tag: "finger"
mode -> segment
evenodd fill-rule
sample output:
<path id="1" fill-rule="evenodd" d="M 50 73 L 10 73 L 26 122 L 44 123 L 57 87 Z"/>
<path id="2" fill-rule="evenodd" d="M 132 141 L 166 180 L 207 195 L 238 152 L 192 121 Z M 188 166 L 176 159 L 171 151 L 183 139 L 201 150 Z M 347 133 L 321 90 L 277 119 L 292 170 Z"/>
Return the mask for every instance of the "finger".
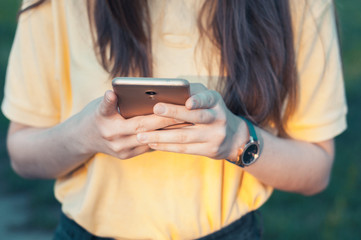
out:
<path id="1" fill-rule="evenodd" d="M 153 115 L 139 116 L 125 120 L 126 124 L 126 127 L 122 126 L 119 127 L 122 129 L 122 134 L 135 134 L 140 132 L 153 131 L 159 129 L 164 128 L 171 125 L 177 124 L 183 122 L 176 119 L 159 116 L 152 114 Z"/>
<path id="2" fill-rule="evenodd" d="M 138 141 L 136 135 L 130 135 L 126 136 L 122 135 L 116 135 L 111 138 L 107 139 L 107 143 L 106 143 L 109 149 L 114 152 L 120 152 L 137 147 L 143 145 L 145 145 Z"/>
<path id="3" fill-rule="evenodd" d="M 221 98 L 220 94 L 218 92 L 210 90 L 205 90 L 207 91 L 202 91 L 197 93 L 189 98 L 186 102 L 185 105 L 187 108 L 188 109 L 208 109 L 213 107 L 218 103 Z"/>
<path id="4" fill-rule="evenodd" d="M 208 145 L 203 143 L 187 144 L 170 144 L 156 143 L 153 143 L 149 144 L 149 147 L 154 150 L 165 151 L 179 153 L 187 154 L 200 155 L 209 157 L 216 158 L 217 154 L 217 149 L 210 149 Z"/>
<path id="5" fill-rule="evenodd" d="M 142 145 L 144 146 L 140 146 L 135 148 L 130 151 L 130 157 L 134 157 L 141 154 L 152 151 L 154 150 L 152 149 L 147 145 Z"/>
<path id="6" fill-rule="evenodd" d="M 191 95 L 194 95 L 200 92 L 207 90 L 207 87 L 200 83 L 191 83 L 190 86 L 190 91 Z"/>
<path id="7" fill-rule="evenodd" d="M 117 97 L 113 91 L 109 90 L 107 91 L 106 91 L 102 100 L 99 106 L 99 111 L 102 116 L 110 116 L 118 112 L 117 109 Z"/>
<path id="8" fill-rule="evenodd" d="M 154 106 L 154 113 L 160 116 L 166 117 L 169 118 L 177 119 L 180 121 L 188 122 L 198 124 L 205 124 L 213 122 L 216 118 L 216 113 L 214 109 L 201 109 L 189 110 L 183 106 L 176 105 L 172 104 L 159 103 Z"/>
<path id="9" fill-rule="evenodd" d="M 182 129 L 170 130 L 162 131 L 158 131 L 139 133 L 137 135 L 137 140 L 141 143 L 145 144 L 152 143 L 197 143 L 206 142 L 208 139 L 206 134 L 201 134 L 193 128 L 186 128 Z"/>
<path id="10" fill-rule="evenodd" d="M 120 159 L 124 160 L 129 159 L 144 153 L 151 151 L 150 147 L 146 145 L 142 145 L 144 146 L 139 146 L 129 150 L 128 151 L 119 153 L 114 155 L 115 156 Z"/>

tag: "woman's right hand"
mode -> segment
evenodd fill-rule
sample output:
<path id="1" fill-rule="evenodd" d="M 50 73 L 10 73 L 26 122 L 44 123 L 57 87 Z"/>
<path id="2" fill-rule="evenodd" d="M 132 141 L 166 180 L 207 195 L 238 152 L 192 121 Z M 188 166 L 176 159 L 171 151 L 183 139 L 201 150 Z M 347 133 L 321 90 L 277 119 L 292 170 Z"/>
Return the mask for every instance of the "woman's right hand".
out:
<path id="1" fill-rule="evenodd" d="M 84 114 L 87 119 L 86 135 L 86 139 L 84 143 L 88 151 L 94 154 L 98 152 L 108 154 L 120 159 L 127 159 L 146 152 L 150 150 L 149 145 L 139 143 L 136 138 L 137 133 L 156 130 L 179 122 L 173 119 L 152 115 L 134 117 L 129 119 L 125 119 L 118 113 L 117 106 L 117 97 L 113 91 L 109 90 L 104 95 L 104 97 L 96 99 L 87 106 L 80 114 Z"/>

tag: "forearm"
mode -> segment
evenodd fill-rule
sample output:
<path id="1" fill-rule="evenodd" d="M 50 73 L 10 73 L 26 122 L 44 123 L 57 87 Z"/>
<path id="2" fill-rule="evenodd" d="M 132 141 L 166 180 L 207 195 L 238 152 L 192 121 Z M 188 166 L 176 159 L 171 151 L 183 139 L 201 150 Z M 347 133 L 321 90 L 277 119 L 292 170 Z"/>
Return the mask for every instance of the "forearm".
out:
<path id="1" fill-rule="evenodd" d="M 245 168 L 245 170 L 253 175 L 261 181 L 278 189 L 291 192 L 295 192 L 307 195 L 311 195 L 322 191 L 328 184 L 334 156 L 333 149 L 333 140 L 317 143 L 312 143 L 290 139 L 279 138 L 263 130 L 258 129 L 258 133 L 263 139 L 263 150 L 261 156 L 255 164 Z"/>
<path id="2" fill-rule="evenodd" d="M 194 123 L 193 126 L 178 130 L 158 131 L 138 134 L 138 141 L 149 144 L 152 149 L 166 151 L 201 155 L 216 159 L 228 159 L 235 163 L 239 150 L 249 140 L 249 133 L 246 123 L 239 117 L 230 112 L 226 107 L 220 94 L 214 91 L 201 90 L 186 101 L 186 107 L 160 103 L 155 106 L 154 113 L 158 115 Z M 321 191 L 327 186 L 333 161 L 333 139 L 317 143 L 280 138 L 258 128 L 259 137 L 263 139 L 263 150 L 259 159 L 253 164 L 243 169 L 248 172 L 264 183 L 281 190 L 311 195 Z"/>
<path id="3" fill-rule="evenodd" d="M 13 168 L 21 176 L 29 178 L 57 178 L 71 171 L 79 166 L 89 159 L 94 153 L 85 148 L 83 139 L 88 137 L 83 130 L 82 123 L 83 119 L 76 115 L 66 121 L 51 128 L 35 128 L 27 127 L 20 129 L 15 129 L 19 126 L 15 123 L 12 123 L 9 129 L 8 148 Z"/>
<path id="4" fill-rule="evenodd" d="M 113 91 L 107 91 L 103 98 L 96 99 L 87 105 L 82 111 L 60 124 L 50 128 L 45 129 L 41 129 L 14 123 L 10 125 L 8 137 L 8 148 L 13 168 L 20 175 L 24 177 L 35 178 L 57 178 L 70 172 L 84 163 L 96 153 L 103 153 L 119 159 L 128 159 L 138 155 L 149 151 L 148 145 L 139 143 L 136 139 L 136 133 L 143 131 L 149 131 L 163 128 L 178 122 L 173 119 L 166 118 L 153 115 L 140 116 L 129 119 L 125 119 L 118 113 L 117 106 L 117 98 Z"/>

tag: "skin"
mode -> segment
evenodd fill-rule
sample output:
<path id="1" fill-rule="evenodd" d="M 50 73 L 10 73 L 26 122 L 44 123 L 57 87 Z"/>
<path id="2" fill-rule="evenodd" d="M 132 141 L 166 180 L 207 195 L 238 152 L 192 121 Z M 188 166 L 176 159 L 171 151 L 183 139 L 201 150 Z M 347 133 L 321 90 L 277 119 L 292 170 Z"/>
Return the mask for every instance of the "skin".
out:
<path id="1" fill-rule="evenodd" d="M 173 119 L 161 117 L 155 115 L 135 117 L 126 121 L 117 111 L 117 98 L 113 91 L 107 91 L 103 97 L 95 100 L 90 103 L 80 112 L 62 123 L 50 128 L 36 128 L 11 121 L 8 133 L 7 144 L 12 166 L 17 173 L 22 176 L 28 178 L 57 178 L 65 175 L 89 160 L 95 153 L 104 153 L 122 159 L 126 159 L 149 151 L 151 149 L 145 144 L 139 143 L 136 139 L 136 133 L 143 131 L 148 131 L 162 128 L 177 123 L 177 121 Z"/>
<path id="2" fill-rule="evenodd" d="M 57 178 L 65 175 L 86 162 L 95 154 L 100 152 L 114 156 L 120 159 L 126 159 L 146 152 L 150 149 L 207 156 L 214 159 L 236 159 L 238 151 L 249 139 L 248 129 L 244 121 L 229 111 L 218 92 L 210 90 L 199 84 L 192 84 L 191 89 L 192 95 L 187 101 L 184 107 L 162 103 L 155 105 L 153 115 L 135 117 L 127 120 L 119 115 L 116 108 L 117 101 L 116 96 L 112 91 L 107 91 L 103 97 L 95 100 L 86 106 L 82 111 L 60 124 L 50 128 L 35 128 L 11 121 L 8 136 L 8 148 L 14 170 L 23 177 L 34 178 Z M 300 193 L 306 195 L 313 195 L 325 189 L 328 184 L 334 157 L 334 143 L 332 139 L 321 142 L 313 143 L 289 139 L 283 139 L 270 134 L 262 129 L 256 127 L 257 132 L 263 140 L 263 148 L 261 156 L 256 163 L 244 169 L 266 184 L 281 190 Z M 179 122 L 190 122 L 194 125 L 176 129 L 164 130 L 156 130 Z"/>

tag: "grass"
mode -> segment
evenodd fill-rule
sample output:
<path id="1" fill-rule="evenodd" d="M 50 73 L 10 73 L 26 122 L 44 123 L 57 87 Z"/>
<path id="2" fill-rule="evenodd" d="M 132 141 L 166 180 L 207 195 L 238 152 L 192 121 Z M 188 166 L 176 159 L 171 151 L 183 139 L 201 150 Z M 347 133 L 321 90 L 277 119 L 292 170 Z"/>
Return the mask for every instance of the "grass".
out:
<path id="1" fill-rule="evenodd" d="M 340 20 L 345 81 L 349 108 L 348 121 L 349 129 L 337 139 L 337 152 L 332 177 L 329 188 L 319 195 L 308 197 L 276 191 L 268 202 L 262 207 L 265 229 L 265 239 L 322 239 L 326 240 L 341 239 L 358 239 L 361 235 L 361 196 L 358 192 L 361 188 L 361 140 L 360 136 L 361 128 L 359 123 L 361 119 L 361 95 L 359 91 L 361 87 L 361 68 L 358 62 L 361 55 L 361 16 L 357 9 L 361 9 L 361 2 L 357 0 L 350 0 L 346 1 L 336 0 Z M 59 207 L 52 195 L 53 181 L 33 180 L 25 180 L 20 178 L 11 170 L 5 150 L 5 135 L 8 122 L 1 114 L 0 124 L 0 193 L 24 193 L 29 199 L 29 206 L 30 212 L 29 221 L 23 226 L 17 226 L 21 228 L 48 230 L 53 229 L 57 221 Z M 0 85 L 3 85 L 7 60 L 14 33 L 16 21 L 16 11 L 20 1 L 0 1 Z M 0 91 L 0 97 L 2 97 L 2 91 Z"/>

